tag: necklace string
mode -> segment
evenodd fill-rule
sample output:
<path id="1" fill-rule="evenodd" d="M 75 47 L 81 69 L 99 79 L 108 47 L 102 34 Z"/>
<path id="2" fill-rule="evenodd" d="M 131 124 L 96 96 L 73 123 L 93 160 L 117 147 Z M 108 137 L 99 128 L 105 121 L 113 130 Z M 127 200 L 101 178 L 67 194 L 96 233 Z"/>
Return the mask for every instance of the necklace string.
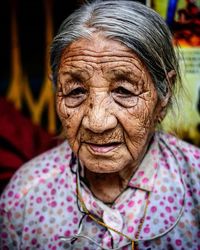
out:
<path id="1" fill-rule="evenodd" d="M 150 192 L 148 192 L 148 194 L 145 207 L 144 214 L 142 218 L 138 227 L 137 234 L 136 232 L 135 238 L 136 240 L 131 239 L 130 237 L 119 231 L 113 228 L 101 221 L 96 218 L 92 215 L 86 207 L 86 206 L 81 195 L 79 191 L 78 184 L 78 182 L 76 186 L 77 190 L 77 196 L 80 202 L 82 208 L 85 213 L 94 221 L 98 224 L 110 230 L 111 230 L 116 233 L 126 238 L 131 241 L 131 249 L 134 250 L 135 248 L 135 243 L 138 242 L 138 238 L 145 220 L 146 215 L 147 211 L 147 209 L 149 202 Z"/>

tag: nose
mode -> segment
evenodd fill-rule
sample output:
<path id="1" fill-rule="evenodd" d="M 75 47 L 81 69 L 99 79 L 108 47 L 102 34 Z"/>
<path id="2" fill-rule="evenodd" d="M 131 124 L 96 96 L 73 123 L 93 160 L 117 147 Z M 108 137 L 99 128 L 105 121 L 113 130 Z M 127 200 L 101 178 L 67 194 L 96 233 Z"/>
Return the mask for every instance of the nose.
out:
<path id="1" fill-rule="evenodd" d="M 103 93 L 99 93 L 99 94 L 92 98 L 88 106 L 85 116 L 83 117 L 82 124 L 84 128 L 91 131 L 95 133 L 102 133 L 108 130 L 114 129 L 117 125 L 117 119 L 114 114 L 112 114 L 111 108 L 111 104 L 108 96 L 106 97 Z"/>

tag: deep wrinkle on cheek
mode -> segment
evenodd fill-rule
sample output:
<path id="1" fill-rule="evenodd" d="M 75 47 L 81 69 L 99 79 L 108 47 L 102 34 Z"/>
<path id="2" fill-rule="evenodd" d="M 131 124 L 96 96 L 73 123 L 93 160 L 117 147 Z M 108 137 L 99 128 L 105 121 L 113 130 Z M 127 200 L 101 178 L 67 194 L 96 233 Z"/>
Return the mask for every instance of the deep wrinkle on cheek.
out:
<path id="1" fill-rule="evenodd" d="M 69 113 L 68 109 L 65 104 L 65 99 L 61 93 L 61 96 L 57 96 L 56 104 L 57 112 L 60 118 L 64 119 L 68 119 L 70 116 L 70 111 Z"/>
<path id="2" fill-rule="evenodd" d="M 75 141 L 77 140 L 77 139 L 79 128 L 81 125 L 81 121 L 78 120 L 83 119 L 80 116 L 82 112 L 80 111 L 83 109 L 82 105 L 74 108 L 68 107 L 65 102 L 65 98 L 66 98 L 63 94 L 62 88 L 62 84 L 66 84 L 66 82 L 61 80 L 64 80 L 60 78 L 59 77 L 58 85 L 59 91 L 58 89 L 57 96 L 57 112 L 61 120 L 63 127 L 66 132 L 67 136 L 67 138 L 70 142 L 72 148 L 74 148 Z M 73 126 L 73 127 L 69 125 L 71 123 L 77 125 L 77 126 Z M 68 129 L 70 129 L 70 132 L 72 135 L 69 134 Z M 75 124 L 74 121 L 74 120 L 76 120 Z M 73 137 L 73 141 L 72 143 L 72 139 Z"/>
<path id="3" fill-rule="evenodd" d="M 68 111 L 68 119 L 65 115 L 65 117 L 60 117 L 62 124 L 64 130 L 68 141 L 74 153 L 77 155 L 80 147 L 80 137 L 79 132 L 81 124 L 82 121 L 80 120 L 82 118 L 79 116 L 80 119 L 78 119 L 77 118 L 79 114 L 79 112 L 74 112 L 71 110 L 72 111 Z M 77 126 L 72 126 L 75 124 Z"/>
<path id="4" fill-rule="evenodd" d="M 57 112 L 59 117 L 61 118 L 66 116 L 66 112 L 63 112 L 63 106 L 62 108 L 63 104 L 63 98 L 59 92 L 57 92 L 56 99 L 56 106 Z"/>

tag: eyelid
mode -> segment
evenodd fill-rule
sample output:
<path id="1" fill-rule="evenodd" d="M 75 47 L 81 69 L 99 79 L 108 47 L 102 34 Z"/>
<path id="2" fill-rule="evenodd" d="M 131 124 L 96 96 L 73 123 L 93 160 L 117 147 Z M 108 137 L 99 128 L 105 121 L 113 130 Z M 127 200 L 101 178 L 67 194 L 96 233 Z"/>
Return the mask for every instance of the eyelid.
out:
<path id="1" fill-rule="evenodd" d="M 134 93 L 128 89 L 122 86 L 119 86 L 112 91 L 113 92 L 117 94 L 123 96 L 129 96 L 127 95 L 131 96 L 135 94 Z M 121 90 L 122 93 L 120 93 Z"/>
<path id="2" fill-rule="evenodd" d="M 114 78 L 112 80 L 115 82 L 126 82 L 131 83 L 132 81 L 130 77 L 126 76 L 119 75 L 119 76 L 112 77 Z"/>
<path id="3" fill-rule="evenodd" d="M 112 81 L 111 86 L 111 87 L 113 90 L 117 88 L 118 87 L 122 87 L 126 89 L 131 92 L 134 96 L 138 96 L 142 94 L 145 90 L 145 84 L 143 80 L 141 79 L 139 80 L 141 81 L 139 81 L 135 79 L 130 79 L 128 82 L 127 80 L 121 81 Z M 128 77 L 127 79 L 129 79 Z"/>
<path id="4" fill-rule="evenodd" d="M 76 97 L 86 94 L 85 93 L 88 91 L 83 87 L 79 87 L 75 88 L 70 91 L 69 92 L 67 95 L 69 97 L 77 96 Z M 81 91 L 84 93 L 76 93 L 78 94 L 72 92 L 76 92 L 77 91 Z"/>
<path id="5" fill-rule="evenodd" d="M 84 84 L 83 83 L 81 80 L 77 79 L 68 79 L 66 80 L 65 80 L 64 84 L 68 86 L 70 85 L 70 84 L 74 86 L 79 85 L 79 86 Z"/>
<path id="6" fill-rule="evenodd" d="M 87 89 L 86 88 L 86 87 L 84 83 L 83 82 L 75 81 L 71 79 L 67 80 L 67 79 L 63 82 L 61 82 L 61 86 L 60 84 L 61 89 L 65 94 L 69 93 L 73 90 L 80 87 L 81 88 Z"/>
<path id="7" fill-rule="evenodd" d="M 134 87 L 132 86 L 136 86 L 138 85 L 138 81 L 136 81 L 136 79 L 129 76 L 119 75 L 114 77 L 111 80 L 111 84 L 113 88 L 122 86 L 122 87 L 126 88 L 131 91 L 131 89 Z"/>

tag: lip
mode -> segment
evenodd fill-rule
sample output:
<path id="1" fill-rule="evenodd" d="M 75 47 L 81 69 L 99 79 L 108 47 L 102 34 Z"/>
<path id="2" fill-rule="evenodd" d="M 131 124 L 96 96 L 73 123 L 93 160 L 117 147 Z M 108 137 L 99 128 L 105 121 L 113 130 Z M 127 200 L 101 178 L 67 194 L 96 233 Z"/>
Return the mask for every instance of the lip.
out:
<path id="1" fill-rule="evenodd" d="M 92 151 L 92 153 L 99 154 L 105 154 L 110 152 L 117 148 L 122 144 L 120 143 L 116 143 L 100 144 L 86 143 L 87 146 L 90 151 Z"/>

